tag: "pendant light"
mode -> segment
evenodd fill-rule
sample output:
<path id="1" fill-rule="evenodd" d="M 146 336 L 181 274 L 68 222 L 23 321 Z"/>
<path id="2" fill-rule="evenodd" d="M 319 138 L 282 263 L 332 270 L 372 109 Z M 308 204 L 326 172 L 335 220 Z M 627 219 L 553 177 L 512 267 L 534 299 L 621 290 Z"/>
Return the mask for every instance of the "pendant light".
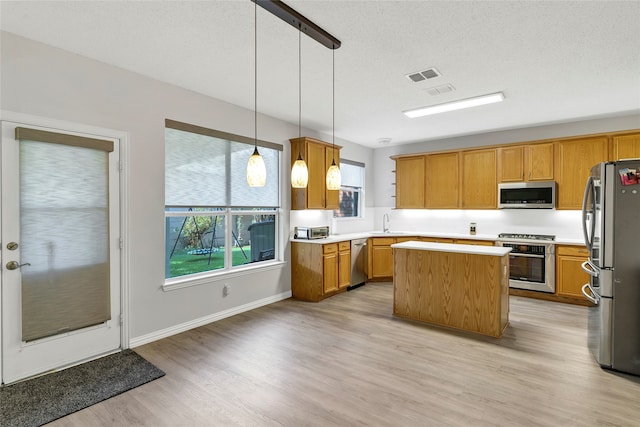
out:
<path id="1" fill-rule="evenodd" d="M 254 151 L 249 159 L 246 172 L 247 182 L 250 187 L 264 187 L 266 183 L 266 169 L 264 161 L 261 155 L 259 154 L 257 144 L 257 1 L 254 5 Z"/>
<path id="2" fill-rule="evenodd" d="M 333 102 L 332 111 L 332 163 L 327 172 L 326 179 L 326 188 L 329 190 L 340 190 L 341 184 L 341 172 L 335 161 L 335 46 L 332 50 L 332 83 L 333 87 L 332 104 Z"/>
<path id="3" fill-rule="evenodd" d="M 300 25 L 299 30 L 299 135 L 297 144 L 298 150 L 298 156 L 291 169 L 291 184 L 293 188 L 306 188 L 308 183 L 308 169 L 306 164 L 302 157 L 301 148 L 302 144 L 301 135 L 301 36 L 302 32 Z"/>

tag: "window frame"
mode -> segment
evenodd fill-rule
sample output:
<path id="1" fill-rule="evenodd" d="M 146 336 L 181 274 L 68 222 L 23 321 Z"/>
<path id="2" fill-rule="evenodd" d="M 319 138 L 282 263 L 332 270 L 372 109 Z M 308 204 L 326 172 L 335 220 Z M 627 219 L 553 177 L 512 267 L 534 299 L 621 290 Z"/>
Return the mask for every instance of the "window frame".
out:
<path id="1" fill-rule="evenodd" d="M 366 218 L 364 210 L 365 204 L 365 191 L 366 171 L 366 167 L 365 163 L 340 158 L 341 168 L 343 163 L 345 164 L 362 168 L 362 187 L 347 186 L 343 185 L 341 186 L 340 191 L 348 190 L 356 192 L 359 194 L 358 199 L 357 216 L 336 216 L 336 212 L 341 210 L 335 208 L 332 212 L 332 219 L 340 221 L 358 220 Z"/>
<path id="2" fill-rule="evenodd" d="M 282 170 L 282 145 L 258 140 L 258 146 L 278 151 L 277 160 L 278 167 L 277 180 L 277 206 L 232 206 L 230 194 L 231 178 L 229 174 L 229 165 L 231 161 L 227 155 L 225 179 L 226 202 L 224 206 L 183 206 L 165 205 L 164 215 L 165 219 L 164 235 L 165 249 L 164 253 L 165 269 L 164 290 L 171 290 L 208 283 L 213 280 L 222 278 L 227 279 L 245 274 L 253 273 L 257 270 L 266 270 L 276 268 L 280 268 L 284 265 L 283 256 L 281 224 L 282 212 L 282 184 L 281 180 Z M 224 263 L 222 268 L 172 277 L 168 277 L 169 268 L 168 249 L 174 242 L 168 242 L 168 218 L 172 217 L 209 216 L 224 216 Z M 232 249 L 233 251 L 232 222 L 235 217 L 246 215 L 269 215 L 274 217 L 274 258 L 266 260 L 233 266 Z M 243 143 L 249 145 L 254 145 L 254 139 L 166 119 L 165 124 L 165 129 L 169 128 L 186 132 L 194 133 L 228 141 L 228 143 Z M 193 208 L 210 208 L 212 211 L 192 211 Z"/>

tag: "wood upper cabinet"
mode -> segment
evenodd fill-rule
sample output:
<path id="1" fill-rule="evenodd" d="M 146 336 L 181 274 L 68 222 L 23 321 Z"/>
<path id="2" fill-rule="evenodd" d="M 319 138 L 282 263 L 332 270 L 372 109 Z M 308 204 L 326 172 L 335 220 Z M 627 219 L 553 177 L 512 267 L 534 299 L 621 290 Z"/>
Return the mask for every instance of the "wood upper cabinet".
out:
<path id="1" fill-rule="evenodd" d="M 539 144 L 533 144 L 525 147 L 525 180 L 530 181 L 549 181 L 554 180 L 554 147 L 553 143 L 541 143 Z"/>
<path id="2" fill-rule="evenodd" d="M 585 186 L 591 167 L 600 162 L 608 161 L 608 138 L 604 136 L 574 139 L 559 141 L 555 145 L 556 180 L 558 185 L 557 194 L 557 209 L 563 209 L 580 210 L 582 206 L 582 200 Z"/>
<path id="3" fill-rule="evenodd" d="M 634 158 L 640 158 L 640 133 L 635 134 L 613 137 L 613 160 L 629 159 Z"/>
<path id="4" fill-rule="evenodd" d="M 524 181 L 525 174 L 524 173 L 524 146 L 515 146 L 513 147 L 497 148 L 498 162 L 498 166 L 499 182 L 519 182 Z"/>
<path id="5" fill-rule="evenodd" d="M 396 208 L 425 208 L 425 155 L 419 156 L 405 157 L 396 159 Z"/>
<path id="6" fill-rule="evenodd" d="M 577 246 L 556 245 L 556 291 L 557 295 L 571 297 L 581 299 L 585 299 L 581 290 L 583 285 L 589 282 L 589 275 L 582 270 L 581 265 L 588 257 L 589 253 L 585 247 Z"/>
<path id="7" fill-rule="evenodd" d="M 498 161 L 498 181 L 503 182 L 543 181 L 554 180 L 554 147 L 552 143 L 537 144 L 502 147 L 497 149 Z"/>
<path id="8" fill-rule="evenodd" d="M 291 188 L 291 210 L 312 209 L 337 209 L 339 206 L 339 190 L 326 190 L 326 174 L 328 169 L 332 162 L 332 154 L 334 151 L 331 144 L 322 141 L 307 137 L 290 139 L 291 145 L 291 166 L 296 160 L 300 151 L 308 167 L 309 177 L 307 188 Z M 335 154 L 336 164 L 339 164 L 340 154 L 340 146 L 335 145 Z"/>
<path id="9" fill-rule="evenodd" d="M 450 152 L 425 156 L 425 175 L 426 179 L 425 184 L 426 188 L 425 203 L 424 207 L 432 209 L 444 209 L 459 208 L 459 152 Z"/>
<path id="10" fill-rule="evenodd" d="M 478 150 L 463 151 L 461 154 L 462 176 L 462 208 L 469 209 L 497 209 L 497 168 L 496 149 L 482 149 Z"/>

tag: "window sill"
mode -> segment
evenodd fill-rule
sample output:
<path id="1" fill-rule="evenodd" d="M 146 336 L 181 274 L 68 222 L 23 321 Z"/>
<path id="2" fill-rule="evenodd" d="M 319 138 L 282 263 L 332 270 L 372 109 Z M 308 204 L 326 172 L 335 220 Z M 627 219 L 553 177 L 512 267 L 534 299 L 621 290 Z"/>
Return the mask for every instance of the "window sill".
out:
<path id="1" fill-rule="evenodd" d="M 166 280 L 162 287 L 165 292 L 196 286 L 208 284 L 221 280 L 226 280 L 237 277 L 259 273 L 260 272 L 284 268 L 287 263 L 282 261 L 275 261 L 271 262 L 262 262 L 258 265 L 254 265 L 243 267 L 238 267 L 231 270 L 227 270 L 208 273 L 196 276 L 169 279 Z"/>

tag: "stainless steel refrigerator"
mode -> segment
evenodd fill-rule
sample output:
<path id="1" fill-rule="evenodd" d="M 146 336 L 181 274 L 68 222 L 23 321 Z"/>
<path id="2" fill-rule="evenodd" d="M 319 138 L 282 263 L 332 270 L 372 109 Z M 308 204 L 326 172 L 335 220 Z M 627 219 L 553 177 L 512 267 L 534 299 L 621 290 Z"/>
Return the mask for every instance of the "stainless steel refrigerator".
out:
<path id="1" fill-rule="evenodd" d="M 590 282 L 583 286 L 582 294 L 595 305 L 589 308 L 588 323 L 588 337 L 589 347 L 597 362 L 604 368 L 640 375 L 640 159 L 596 164 L 592 169 L 586 185 L 583 202 L 583 228 L 586 246 L 590 253 L 589 259 L 582 264 L 582 268 L 590 275 Z"/>

